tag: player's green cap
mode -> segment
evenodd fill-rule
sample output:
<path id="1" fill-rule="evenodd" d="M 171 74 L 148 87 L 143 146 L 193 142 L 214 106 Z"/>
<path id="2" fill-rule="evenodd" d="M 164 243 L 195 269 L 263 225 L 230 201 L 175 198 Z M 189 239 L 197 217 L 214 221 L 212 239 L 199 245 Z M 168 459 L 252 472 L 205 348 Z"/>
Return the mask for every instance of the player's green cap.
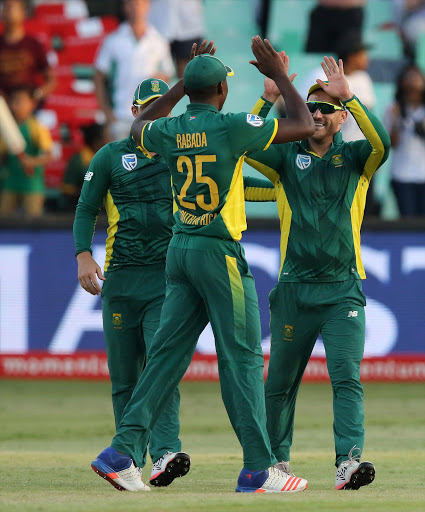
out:
<path id="1" fill-rule="evenodd" d="M 159 79 L 153 78 L 148 78 L 141 82 L 136 89 L 133 98 L 133 105 L 137 106 L 142 105 L 154 98 L 160 97 L 168 91 L 169 91 L 169 85 L 164 81 Z"/>
<path id="2" fill-rule="evenodd" d="M 188 89 L 193 90 L 202 89 L 209 86 L 217 84 L 225 80 L 227 76 L 234 76 L 234 71 L 229 67 L 224 65 L 222 61 L 216 57 L 209 54 L 201 54 L 192 59 L 187 65 L 185 69 L 183 78 L 185 87 Z"/>

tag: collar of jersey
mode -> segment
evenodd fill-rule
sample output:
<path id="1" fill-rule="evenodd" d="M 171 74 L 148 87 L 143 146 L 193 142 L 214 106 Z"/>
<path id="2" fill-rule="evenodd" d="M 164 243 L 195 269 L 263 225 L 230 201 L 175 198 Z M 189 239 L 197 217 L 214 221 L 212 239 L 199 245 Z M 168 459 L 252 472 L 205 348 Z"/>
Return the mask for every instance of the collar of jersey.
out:
<path id="1" fill-rule="evenodd" d="M 216 113 L 220 112 L 214 106 L 210 104 L 200 103 L 190 103 L 187 107 L 187 111 L 193 112 L 194 111 L 211 111 Z"/>
<path id="2" fill-rule="evenodd" d="M 343 143 L 342 134 L 339 130 L 334 136 L 333 143 L 327 153 L 322 157 L 320 158 L 324 159 L 328 159 L 330 156 L 335 146 L 339 146 Z M 309 140 L 305 139 L 299 142 L 302 148 L 303 149 L 308 152 L 317 156 L 314 152 L 310 151 L 308 141 Z"/>

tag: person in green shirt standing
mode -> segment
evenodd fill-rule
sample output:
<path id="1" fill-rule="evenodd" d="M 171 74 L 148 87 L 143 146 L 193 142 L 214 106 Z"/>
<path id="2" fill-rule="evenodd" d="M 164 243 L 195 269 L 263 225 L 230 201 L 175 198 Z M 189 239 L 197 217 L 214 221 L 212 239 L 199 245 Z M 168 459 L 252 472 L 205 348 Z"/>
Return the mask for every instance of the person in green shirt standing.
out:
<path id="1" fill-rule="evenodd" d="M 363 389 L 360 380 L 360 364 L 363 357 L 365 338 L 365 299 L 360 280 L 366 278 L 360 252 L 360 232 L 368 187 L 373 174 L 387 159 L 390 146 L 389 136 L 378 119 L 352 94 L 344 74 L 342 61 L 325 58 L 322 66 L 328 79 L 327 83 L 320 80 L 310 88 L 307 104 L 315 124 L 315 132 L 309 138 L 296 142 L 271 146 L 267 151 L 247 153 L 246 162 L 269 178 L 275 186 L 281 227 L 281 265 L 278 283 L 270 293 L 271 329 L 271 348 L 266 391 L 267 427 L 273 452 L 281 469 L 290 473 L 289 462 L 293 433 L 296 398 L 303 374 L 318 336 L 322 335 L 333 393 L 336 464 L 336 489 L 357 489 L 372 482 L 376 473 L 371 462 L 360 462 L 364 441 Z M 341 140 L 340 128 L 348 114 L 352 115 L 367 139 L 346 143 Z M 256 104 L 261 115 L 266 115 L 272 104 L 263 100 L 276 100 L 279 93 L 276 87 L 275 93 Z"/>
<path id="2" fill-rule="evenodd" d="M 116 428 L 120 423 L 126 406 L 146 363 L 158 325 L 165 294 L 165 261 L 167 248 L 172 235 L 173 216 L 172 209 L 173 200 L 168 166 L 159 155 L 152 153 L 145 157 L 130 134 L 128 138 L 107 144 L 95 154 L 86 173 L 76 211 L 73 230 L 78 264 L 78 278 L 82 287 L 89 293 L 102 296 L 102 313 L 105 342 L 112 389 L 112 397 Z M 174 478 L 185 475 L 190 467 L 190 456 L 182 451 L 179 436 L 179 408 L 180 398 L 178 389 L 175 385 L 168 395 L 167 409 L 158 419 L 149 441 L 149 450 L 153 463 L 150 483 L 157 486 L 168 486 Z M 142 82 L 136 89 L 131 109 L 135 118 L 148 105 L 170 89 L 162 80 L 151 78 Z M 104 203 L 109 223 L 107 233 L 104 275 L 92 256 L 91 246 L 97 216 Z M 141 450 L 135 457 L 136 466 L 143 467 L 146 459 L 146 450 Z M 140 484 L 143 490 L 151 490 L 142 481 L 139 474 Z M 104 281 L 102 290 L 97 279 Z"/>
<path id="3" fill-rule="evenodd" d="M 137 491 L 136 470 L 132 462 L 147 443 L 150 431 L 166 404 L 168 396 L 182 378 L 191 360 L 199 336 L 210 319 L 215 338 L 222 395 L 231 423 L 243 449 L 244 467 L 240 473 L 236 490 L 240 492 L 297 492 L 307 488 L 307 481 L 282 472 L 273 465 L 277 462 L 272 454 L 266 428 L 263 371 L 258 301 L 254 282 L 239 241 L 246 226 L 242 169 L 244 153 L 249 150 L 267 149 L 270 144 L 281 143 L 308 137 L 313 133 L 314 124 L 305 104 L 289 80 L 283 60 L 270 44 L 258 37 L 253 38 L 252 47 L 257 60 L 251 62 L 263 73 L 274 79 L 288 105 L 288 119 L 265 120 L 251 113 L 225 114 L 220 113 L 227 96 L 228 89 L 226 77 L 234 73 L 213 55 L 201 55 L 192 59 L 186 67 L 183 80 L 141 114 L 132 125 L 132 134 L 146 156 L 152 151 L 161 154 L 171 171 L 176 209 L 174 233 L 168 249 L 166 267 L 167 285 L 160 325 L 153 342 L 152 355 L 135 389 L 110 447 L 106 448 L 92 463 L 92 468 L 113 485 Z M 185 113 L 175 118 L 163 118 L 186 93 L 191 101 Z"/>

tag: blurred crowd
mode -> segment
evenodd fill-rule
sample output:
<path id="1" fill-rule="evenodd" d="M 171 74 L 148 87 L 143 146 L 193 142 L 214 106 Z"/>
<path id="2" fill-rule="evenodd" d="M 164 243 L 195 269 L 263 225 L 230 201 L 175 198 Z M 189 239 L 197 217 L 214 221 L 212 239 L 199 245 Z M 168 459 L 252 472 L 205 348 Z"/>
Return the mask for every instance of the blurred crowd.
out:
<path id="1" fill-rule="evenodd" d="M 204 20 L 205 0 L 70 0 L 63 2 L 44 0 L 2 0 L 1 5 L 0 44 L 0 214 L 4 217 L 18 216 L 39 217 L 46 211 L 73 211 L 92 156 L 107 142 L 128 136 L 132 118 L 130 107 L 135 88 L 144 78 L 155 77 L 168 81 L 182 77 L 193 42 L 199 43 L 207 33 Z M 404 55 L 397 64 L 398 74 L 393 102 L 387 108 L 383 119 L 392 141 L 391 184 L 400 216 L 425 217 L 425 76 L 417 62 L 418 46 L 425 31 L 425 0 L 388 0 L 388 21 L 379 29 L 395 31 L 402 41 Z M 302 13 L 310 18 L 304 52 L 342 57 L 351 89 L 370 110 L 377 104 L 374 85 L 370 75 L 369 46 L 364 40 L 364 17 L 367 0 L 317 0 L 310 13 Z M 260 34 L 266 35 L 272 4 L 283 0 L 250 0 Z M 351 117 L 343 128 L 343 139 L 349 141 L 364 137 Z M 371 190 L 368 195 L 366 214 L 380 216 L 380 206 Z M 302 95 L 321 73 L 321 68 L 311 70 L 311 74 L 298 87 Z M 8 117 L 6 104 L 15 121 L 12 126 Z"/>

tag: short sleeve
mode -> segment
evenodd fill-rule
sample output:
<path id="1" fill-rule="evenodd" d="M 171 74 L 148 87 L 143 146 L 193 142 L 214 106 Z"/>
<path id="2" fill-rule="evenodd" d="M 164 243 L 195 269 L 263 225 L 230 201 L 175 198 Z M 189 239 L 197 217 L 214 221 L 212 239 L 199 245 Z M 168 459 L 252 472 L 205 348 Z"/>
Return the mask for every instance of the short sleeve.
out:
<path id="1" fill-rule="evenodd" d="M 44 152 L 49 152 L 52 150 L 53 144 L 52 138 L 49 130 L 45 126 L 40 124 L 38 127 L 38 144 L 40 149 Z"/>
<path id="2" fill-rule="evenodd" d="M 162 131 L 164 124 L 165 119 L 162 118 L 155 121 L 150 122 L 144 125 L 141 135 L 140 145 L 138 147 L 145 155 L 150 152 L 154 152 L 162 155 L 162 142 L 163 138 Z"/>
<path id="3" fill-rule="evenodd" d="M 238 157 L 247 151 L 264 150 L 268 148 L 275 136 L 277 131 L 277 119 L 266 120 L 259 116 L 249 113 L 243 113 L 239 114 L 229 114 L 229 118 L 228 133 L 229 139 L 233 153 Z"/>
<path id="4" fill-rule="evenodd" d="M 111 36 L 107 36 L 104 41 L 97 55 L 95 63 L 95 68 L 105 74 L 109 73 L 112 67 L 113 59 L 113 41 Z"/>

